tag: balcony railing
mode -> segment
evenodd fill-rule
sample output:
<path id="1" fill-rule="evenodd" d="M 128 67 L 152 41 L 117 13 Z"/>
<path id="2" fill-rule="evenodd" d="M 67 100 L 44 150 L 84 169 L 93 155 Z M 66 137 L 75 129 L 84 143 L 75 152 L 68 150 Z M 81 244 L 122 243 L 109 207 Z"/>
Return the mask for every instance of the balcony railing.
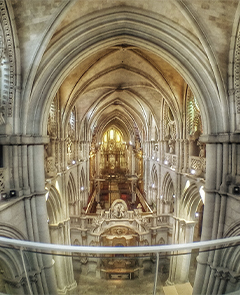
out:
<path id="1" fill-rule="evenodd" d="M 0 244 L 1 250 L 14 251 L 19 251 L 29 290 L 27 293 L 34 294 L 32 290 L 32 285 L 35 281 L 30 278 L 33 274 L 28 270 L 32 268 L 28 265 L 32 261 L 26 258 L 29 257 L 30 253 L 36 255 L 52 255 L 53 257 L 62 256 L 81 255 L 78 257 L 86 257 L 86 256 L 103 259 L 106 267 L 103 271 L 104 273 L 109 275 L 109 278 L 118 279 L 131 278 L 131 273 L 133 276 L 136 269 L 133 258 L 143 260 L 144 255 L 154 255 L 155 259 L 155 270 L 152 294 L 157 294 L 159 272 L 159 268 L 161 265 L 161 259 L 164 255 L 175 256 L 179 255 L 183 258 L 183 255 L 190 255 L 192 250 L 197 249 L 205 252 L 210 250 L 231 247 L 239 246 L 240 240 L 240 236 L 228 238 L 208 241 L 204 241 L 184 244 L 167 245 L 122 247 L 78 246 L 64 245 L 43 243 L 18 240 L 2 237 L 0 237 Z M 113 273 L 112 270 L 116 270 L 113 265 L 119 266 L 119 262 L 126 266 L 127 272 L 123 273 L 119 271 Z M 238 292 L 227 293 L 229 295 L 235 295 L 239 294 L 239 289 Z M 141 270 L 141 264 L 138 265 L 138 270 Z M 126 259 L 130 256 L 129 263 Z M 95 282 L 91 280 L 92 284 Z M 111 267 L 107 267 L 109 264 Z M 105 257 L 110 257 L 109 259 Z M 15 284 L 16 282 L 11 282 Z"/>

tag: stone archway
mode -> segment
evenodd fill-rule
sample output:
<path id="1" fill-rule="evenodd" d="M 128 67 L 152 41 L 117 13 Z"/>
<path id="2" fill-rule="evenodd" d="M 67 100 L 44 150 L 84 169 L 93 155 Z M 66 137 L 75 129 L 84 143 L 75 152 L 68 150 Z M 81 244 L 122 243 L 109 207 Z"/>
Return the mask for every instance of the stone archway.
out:
<path id="1" fill-rule="evenodd" d="M 216 106 L 209 104 L 210 98 L 218 97 L 217 90 L 212 87 L 211 76 L 203 75 L 199 77 L 199 73 L 208 72 L 203 70 L 204 64 L 198 54 L 199 49 L 189 40 L 185 40 L 185 36 L 179 32 L 174 28 L 173 34 L 179 37 L 179 39 L 172 40 L 165 40 L 166 48 L 162 48 L 161 38 L 168 38 L 161 28 L 165 20 L 160 20 L 155 25 L 158 29 L 158 31 L 153 30 L 146 41 L 146 35 L 142 33 L 146 31 L 144 23 L 151 27 L 152 21 L 143 11 L 133 10 L 128 7 L 131 23 L 126 20 L 124 26 L 114 22 L 115 15 L 124 19 L 125 11 L 123 8 L 109 9 L 107 16 L 104 15 L 106 11 L 97 13 L 95 19 L 105 17 L 105 32 L 109 35 L 108 39 L 103 40 L 99 43 L 99 33 L 97 29 L 92 31 L 91 42 L 87 49 L 88 55 L 96 53 L 100 48 L 112 46 L 117 43 L 126 42 L 133 46 L 144 48 L 164 57 L 174 65 L 177 61 L 183 64 L 180 69 L 187 82 L 190 75 L 192 81 L 197 74 L 199 78 L 195 83 L 189 83 L 199 102 L 204 123 L 205 133 L 217 132 L 216 128 L 222 129 L 223 121 L 216 122 L 218 116 L 212 114 L 216 114 Z M 46 55 L 39 67 L 39 79 L 35 81 L 36 85 L 33 88 L 31 103 L 34 109 L 39 109 L 38 113 L 35 111 L 31 114 L 37 114 L 38 118 L 35 118 L 35 122 L 34 126 L 28 126 L 35 128 L 37 133 L 44 134 L 46 129 L 45 123 L 46 109 L 49 109 L 49 105 L 50 101 L 45 99 L 51 97 L 69 72 L 69 61 L 73 67 L 86 57 L 86 49 L 79 45 L 84 43 L 83 37 L 80 33 L 78 37 L 74 36 L 70 32 L 64 36 L 69 52 L 74 48 L 74 56 L 68 55 L 68 58 L 63 60 L 60 53 L 65 49 L 59 50 L 57 42 L 50 52 L 51 60 Z M 124 34 L 126 27 L 138 38 L 133 38 Z M 183 42 L 194 48 L 191 52 L 180 42 L 181 37 Z M 153 46 L 152 41 L 153 36 L 159 42 L 158 46 Z M 45 84 L 44 77 L 51 77 L 51 81 Z M 114 35 L 115 30 L 118 29 L 118 36 L 117 41 Z M 33 122 L 30 112 L 29 117 L 24 119 Z M 133 23 L 137 24 L 138 29 L 132 27 Z M 75 42 L 67 42 L 66 38 L 69 38 Z M 48 67 L 43 66 L 48 60 Z M 43 87 L 40 85 L 45 85 L 44 90 L 39 91 Z M 168 26 L 168 30 L 172 31 L 171 26 Z M 81 29 L 81 22 L 79 22 L 79 29 Z M 183 62 L 184 56 L 188 57 Z M 62 39 L 58 39 L 59 45 Z M 217 98 L 214 104 L 218 104 Z M 176 41 L 176 45 L 171 43 Z M 179 49 L 176 53 L 175 48 Z M 89 19 L 89 26 L 91 22 Z"/>
<path id="2" fill-rule="evenodd" d="M 205 134 L 210 135 L 214 133 L 213 137 L 202 138 L 209 143 L 207 156 L 208 166 L 206 178 L 208 179 L 207 187 L 209 194 L 208 208 L 208 217 L 213 209 L 216 187 L 220 190 L 221 176 L 228 174 L 221 158 L 226 159 L 228 148 L 227 144 L 217 147 L 215 143 L 219 138 L 215 139 L 215 134 L 228 130 L 227 118 L 225 119 L 225 109 L 226 103 L 223 98 L 224 94 L 219 94 L 218 90 L 222 89 L 216 69 L 212 70 L 213 58 L 209 55 L 210 47 L 204 42 L 206 50 L 203 55 L 202 49 L 189 38 L 188 32 L 184 30 L 180 31 L 174 22 L 166 22 L 163 17 L 154 17 L 155 13 L 149 16 L 148 11 L 126 7 L 117 7 L 112 9 L 101 11 L 85 17 L 83 25 L 81 17 L 75 24 L 74 30 L 66 30 L 58 33 L 39 63 L 39 56 L 43 54 L 52 31 L 47 36 L 39 50 L 38 57 L 33 67 L 37 70 L 36 74 L 32 75 L 23 97 L 21 122 L 23 138 L 17 138 L 13 150 L 13 155 L 15 159 L 22 153 L 28 162 L 24 169 L 24 175 L 29 175 L 30 183 L 28 183 L 28 177 L 24 177 L 24 187 L 35 194 L 33 198 L 37 196 L 36 202 L 39 207 L 44 208 L 44 170 L 40 160 L 44 157 L 43 145 L 48 139 L 41 136 L 48 134 L 46 124 L 51 102 L 62 82 L 76 65 L 83 62 L 89 57 L 111 47 L 117 46 L 125 51 L 125 43 L 128 47 L 132 46 L 141 53 L 148 53 L 156 57 L 161 58 L 177 68 L 191 88 L 199 102 L 203 117 Z M 64 127 L 79 93 L 77 91 L 67 105 L 62 116 Z M 41 241 L 48 241 L 44 225 L 39 216 L 37 221 Z M 164 96 L 171 106 L 174 114 L 178 107 L 170 95 L 164 91 Z M 181 2 L 181 9 L 193 23 L 194 20 Z M 88 25 L 92 29 L 86 34 L 79 33 Z M 211 238 L 211 232 L 206 229 L 204 239 Z M 119 93 L 125 91 L 121 85 L 116 88 Z M 126 65 L 122 64 L 120 68 L 126 70 Z M 28 137 L 22 141 L 25 135 L 30 135 L 31 141 Z M 19 181 L 15 179 L 16 186 L 19 186 Z M 147 105 L 146 100 L 142 99 L 142 103 Z M 205 221 L 211 223 L 212 217 Z M 206 41 L 201 34 L 201 41 Z M 130 113 L 131 105 L 126 110 Z M 226 182 L 224 177 L 222 189 Z M 151 80 L 152 84 L 156 86 L 155 81 Z M 220 171 L 217 177 L 215 171 Z M 143 119 L 148 120 L 147 114 Z M 136 73 L 135 68 L 130 71 Z M 219 161 L 215 158 L 217 153 Z M 43 214 L 48 215 L 42 209 Z M 17 148 L 20 143 L 21 149 Z M 118 100 L 113 103 L 118 104 Z"/>

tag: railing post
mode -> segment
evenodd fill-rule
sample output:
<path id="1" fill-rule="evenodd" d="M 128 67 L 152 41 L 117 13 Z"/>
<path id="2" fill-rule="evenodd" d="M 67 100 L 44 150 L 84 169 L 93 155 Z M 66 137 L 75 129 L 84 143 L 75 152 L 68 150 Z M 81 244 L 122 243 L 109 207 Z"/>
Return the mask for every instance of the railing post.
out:
<path id="1" fill-rule="evenodd" d="M 153 295 L 156 295 L 157 282 L 158 276 L 159 262 L 159 252 L 156 253 L 157 257 L 156 265 L 155 276 L 154 287 L 153 291 Z"/>
<path id="2" fill-rule="evenodd" d="M 34 295 L 33 294 L 31 286 L 28 275 L 25 262 L 23 251 L 23 249 L 24 248 L 20 247 L 20 252 L 22 260 L 24 272 L 25 272 L 26 279 L 29 290 L 30 295 Z"/>

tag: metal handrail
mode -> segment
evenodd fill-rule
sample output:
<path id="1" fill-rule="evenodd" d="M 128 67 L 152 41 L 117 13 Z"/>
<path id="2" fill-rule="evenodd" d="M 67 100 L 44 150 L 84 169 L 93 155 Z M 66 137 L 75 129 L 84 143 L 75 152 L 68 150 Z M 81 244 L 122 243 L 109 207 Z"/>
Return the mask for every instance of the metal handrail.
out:
<path id="1" fill-rule="evenodd" d="M 26 241 L 8 238 L 4 237 L 0 237 L 0 246 L 9 246 L 22 248 L 23 247 L 29 249 L 51 251 L 65 252 L 76 253 L 101 254 L 137 254 L 160 253 L 172 252 L 176 251 L 198 249 L 203 249 L 212 248 L 216 246 L 226 246 L 226 244 L 230 244 L 240 242 L 240 236 L 232 237 L 214 240 L 188 243 L 182 244 L 161 245 L 147 246 L 119 247 L 88 246 L 80 246 L 64 245 L 45 243 Z"/>
<path id="2" fill-rule="evenodd" d="M 10 246 L 15 248 L 19 247 L 21 253 L 24 270 L 26 276 L 28 279 L 28 275 L 26 265 L 23 254 L 23 250 L 31 249 L 38 250 L 44 250 L 48 253 L 52 251 L 76 253 L 97 254 L 137 254 L 156 253 L 157 259 L 154 283 L 152 295 L 156 295 L 158 275 L 159 261 L 159 253 L 164 252 L 171 252 L 183 250 L 185 253 L 187 250 L 198 249 L 202 249 L 207 250 L 207 248 L 213 249 L 216 246 L 226 246 L 226 244 L 235 244 L 240 242 L 240 236 L 236 236 L 234 237 L 226 238 L 214 240 L 197 242 L 182 244 L 163 245 L 149 246 L 127 247 L 112 247 L 78 246 L 61 245 L 55 244 L 43 243 L 27 241 L 13 239 L 2 237 L 0 237 L 0 246 Z M 30 294 L 33 294 L 31 285 L 29 281 L 27 281 Z M 234 293 L 231 295 L 235 295 Z"/>

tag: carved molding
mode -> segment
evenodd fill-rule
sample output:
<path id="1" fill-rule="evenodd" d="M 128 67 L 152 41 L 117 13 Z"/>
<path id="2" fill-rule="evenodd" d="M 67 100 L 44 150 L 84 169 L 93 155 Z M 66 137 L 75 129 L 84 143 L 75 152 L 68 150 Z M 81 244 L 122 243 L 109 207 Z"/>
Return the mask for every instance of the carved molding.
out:
<path id="1" fill-rule="evenodd" d="M 122 200 L 120 199 L 118 199 L 113 202 L 111 207 L 112 215 L 113 218 L 117 218 L 120 219 L 126 217 L 127 213 L 127 207 L 126 203 Z"/>
<path id="2" fill-rule="evenodd" d="M 7 75 L 4 74 L 5 77 L 2 85 L 3 85 L 1 101 L 0 102 L 1 110 L 4 116 L 12 117 L 12 113 L 13 107 L 12 109 L 14 99 L 15 87 L 16 83 L 15 79 L 16 73 L 16 68 L 15 64 L 16 60 L 15 56 L 13 31 L 12 30 L 11 23 L 9 15 L 9 11 L 6 6 L 6 1 L 0 0 L 0 12 L 1 16 L 0 18 L 2 30 L 1 47 L 4 47 L 1 51 L 1 68 L 0 70 L 4 70 L 3 63 L 6 65 L 7 63 Z"/>
<path id="3" fill-rule="evenodd" d="M 240 32 L 238 32 L 238 34 L 236 42 L 236 46 L 234 62 L 234 86 L 236 111 L 237 114 L 240 114 Z"/>

